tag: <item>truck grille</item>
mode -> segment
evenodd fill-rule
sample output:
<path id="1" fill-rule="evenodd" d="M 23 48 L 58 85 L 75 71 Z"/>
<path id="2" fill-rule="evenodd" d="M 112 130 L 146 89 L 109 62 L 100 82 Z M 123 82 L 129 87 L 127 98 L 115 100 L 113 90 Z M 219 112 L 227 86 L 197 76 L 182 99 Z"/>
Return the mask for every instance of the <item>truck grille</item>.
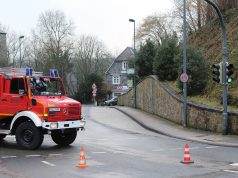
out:
<path id="1" fill-rule="evenodd" d="M 78 107 L 69 107 L 68 112 L 70 114 L 79 115 L 80 113 L 78 112 L 80 112 Z"/>

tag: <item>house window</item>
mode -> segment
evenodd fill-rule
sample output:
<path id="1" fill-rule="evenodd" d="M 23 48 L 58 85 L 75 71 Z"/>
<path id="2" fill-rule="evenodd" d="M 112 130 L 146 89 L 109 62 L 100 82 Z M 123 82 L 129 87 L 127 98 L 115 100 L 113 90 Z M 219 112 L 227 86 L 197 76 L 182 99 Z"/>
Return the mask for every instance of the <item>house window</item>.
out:
<path id="1" fill-rule="evenodd" d="M 122 70 L 126 70 L 127 68 L 127 62 L 122 62 Z"/>
<path id="2" fill-rule="evenodd" d="M 118 76 L 114 76 L 112 79 L 112 83 L 115 84 L 120 84 L 120 77 Z"/>

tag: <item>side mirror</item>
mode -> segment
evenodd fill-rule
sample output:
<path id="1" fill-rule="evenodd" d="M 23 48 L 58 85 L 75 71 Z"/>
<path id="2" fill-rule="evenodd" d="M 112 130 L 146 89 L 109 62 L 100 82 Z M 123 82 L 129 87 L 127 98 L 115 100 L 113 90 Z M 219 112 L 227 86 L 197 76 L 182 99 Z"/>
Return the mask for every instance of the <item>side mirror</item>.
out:
<path id="1" fill-rule="evenodd" d="M 37 104 L 37 103 L 36 99 L 32 99 L 31 101 L 33 106 L 36 106 Z"/>

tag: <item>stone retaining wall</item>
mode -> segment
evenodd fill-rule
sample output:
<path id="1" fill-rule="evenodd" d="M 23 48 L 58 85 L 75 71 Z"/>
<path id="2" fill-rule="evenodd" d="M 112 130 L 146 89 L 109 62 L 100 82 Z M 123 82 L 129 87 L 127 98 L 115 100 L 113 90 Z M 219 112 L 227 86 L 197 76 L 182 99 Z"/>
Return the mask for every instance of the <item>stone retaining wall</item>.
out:
<path id="1" fill-rule="evenodd" d="M 157 80 L 156 76 L 150 76 L 141 81 L 137 86 L 137 108 L 164 118 L 179 124 L 182 125 L 183 123 L 183 100 L 181 95 L 179 95 L 166 84 L 161 82 Z M 221 133 L 222 131 L 222 110 L 213 107 L 202 105 L 196 103 L 188 102 L 188 126 L 191 127 Z M 238 112 L 229 112 L 228 116 L 229 126 L 229 133 L 238 135 Z M 133 107 L 133 93 L 134 93 L 133 89 L 127 93 L 119 97 L 118 105 L 121 105 Z"/>

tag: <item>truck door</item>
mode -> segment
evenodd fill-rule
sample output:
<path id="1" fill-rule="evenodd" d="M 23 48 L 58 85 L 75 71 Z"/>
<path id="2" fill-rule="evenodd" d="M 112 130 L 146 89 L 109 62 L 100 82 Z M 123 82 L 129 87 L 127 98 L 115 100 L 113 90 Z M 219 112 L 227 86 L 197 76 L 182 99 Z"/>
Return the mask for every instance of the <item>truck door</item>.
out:
<path id="1" fill-rule="evenodd" d="M 20 111 L 27 110 L 28 103 L 28 99 L 25 81 L 24 78 L 12 78 L 10 82 L 10 84 L 9 89 L 6 89 L 6 91 L 3 95 L 0 108 L 0 113 L 4 113 L 6 116 L 10 116 L 15 114 Z"/>

